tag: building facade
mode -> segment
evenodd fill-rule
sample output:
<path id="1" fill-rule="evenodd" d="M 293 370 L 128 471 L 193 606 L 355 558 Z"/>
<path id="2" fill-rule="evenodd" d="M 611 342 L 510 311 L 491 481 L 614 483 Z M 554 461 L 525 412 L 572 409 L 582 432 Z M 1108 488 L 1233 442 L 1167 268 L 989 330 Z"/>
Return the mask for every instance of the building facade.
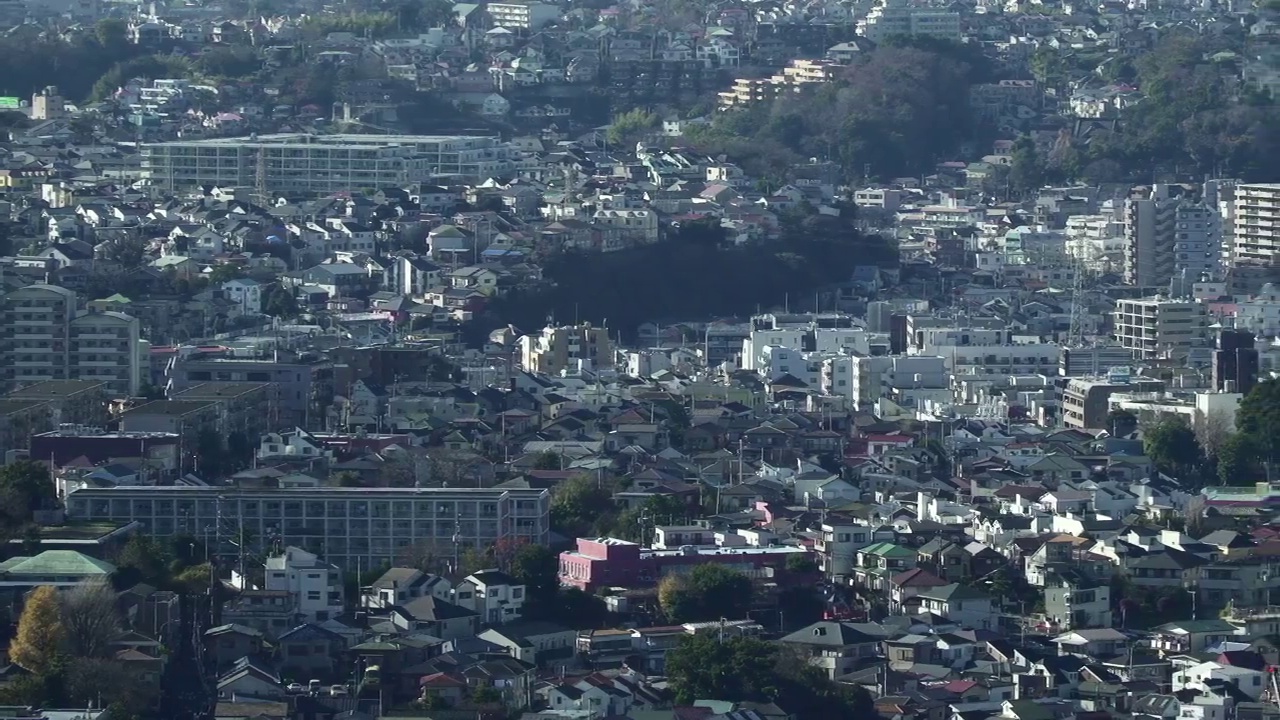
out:
<path id="1" fill-rule="evenodd" d="M 606 328 L 592 326 L 589 322 L 573 326 L 547 326 L 538 333 L 524 336 L 519 339 L 522 366 L 525 371 L 555 375 L 565 370 L 574 370 L 577 361 L 586 361 L 590 368 L 608 368 L 614 365 L 613 345 Z"/>
<path id="2" fill-rule="evenodd" d="M 1151 360 L 1167 358 L 1185 358 L 1192 349 L 1207 347 L 1210 340 L 1209 320 L 1206 306 L 1196 301 L 1156 297 L 1142 299 L 1118 301 L 1114 315 L 1115 338 L 1122 347 L 1133 351 L 1139 360 Z"/>
<path id="3" fill-rule="evenodd" d="M 67 516 L 79 521 L 139 522 L 141 531 L 163 539 L 178 534 L 196 535 L 230 557 L 238 553 L 232 541 L 243 533 L 249 548 L 265 546 L 274 541 L 314 553 L 346 571 L 390 565 L 415 545 L 429 544 L 444 548 L 486 548 L 499 541 L 548 542 L 550 495 L 546 490 L 526 489 L 472 488 L 425 489 L 324 487 L 293 490 L 171 486 L 154 487 L 80 488 L 67 498 Z"/>
<path id="4" fill-rule="evenodd" d="M 270 191 L 321 195 L 361 188 L 399 187 L 447 176 L 458 181 L 478 182 L 493 176 L 507 174 L 514 169 L 512 150 L 497 138 L 477 136 L 432 136 L 339 134 L 323 136 L 300 134 L 277 134 L 259 136 L 145 144 L 142 149 L 142 174 L 156 185 L 170 190 L 203 185 L 260 188 Z"/>

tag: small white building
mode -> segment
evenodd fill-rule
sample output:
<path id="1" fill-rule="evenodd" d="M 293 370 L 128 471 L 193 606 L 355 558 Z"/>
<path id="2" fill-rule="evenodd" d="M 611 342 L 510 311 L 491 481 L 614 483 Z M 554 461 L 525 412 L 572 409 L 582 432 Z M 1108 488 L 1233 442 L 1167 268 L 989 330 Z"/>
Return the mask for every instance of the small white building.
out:
<path id="1" fill-rule="evenodd" d="M 291 545 L 282 554 L 267 558 L 265 566 L 265 589 L 269 591 L 286 591 L 293 595 L 298 613 L 306 616 L 307 620 L 323 622 L 341 614 L 344 610 L 342 573 L 338 567 L 320 560 L 318 556 Z"/>
<path id="2" fill-rule="evenodd" d="M 492 624 L 512 622 L 521 618 L 525 599 L 525 586 L 510 575 L 495 569 L 479 571 L 468 576 L 460 582 L 455 590 L 454 602 L 460 606 L 471 610 L 479 614 L 482 622 Z"/>

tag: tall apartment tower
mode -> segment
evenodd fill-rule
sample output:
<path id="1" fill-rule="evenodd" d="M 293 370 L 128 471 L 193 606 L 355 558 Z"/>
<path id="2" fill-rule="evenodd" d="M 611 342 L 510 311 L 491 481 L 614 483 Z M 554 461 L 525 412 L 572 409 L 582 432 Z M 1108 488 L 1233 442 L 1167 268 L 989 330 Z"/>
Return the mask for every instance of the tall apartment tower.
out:
<path id="1" fill-rule="evenodd" d="M 73 291 L 48 284 L 35 284 L 0 295 L 0 375 L 5 386 L 24 385 L 43 381 L 68 379 L 69 351 L 68 334 L 71 321 L 76 311 L 77 297 Z"/>
<path id="2" fill-rule="evenodd" d="M 1264 282 L 1274 282 L 1280 275 L 1280 183 L 1266 184 L 1241 184 L 1236 187 L 1233 208 L 1234 212 L 1231 251 L 1227 262 L 1233 291 L 1254 293 Z"/>
<path id="3" fill-rule="evenodd" d="M 1126 282 L 1132 285 L 1150 287 L 1166 287 L 1175 273 L 1175 244 L 1178 233 L 1178 211 L 1183 202 L 1181 186 L 1158 184 L 1140 190 L 1125 201 L 1123 212 L 1125 244 L 1124 271 Z"/>

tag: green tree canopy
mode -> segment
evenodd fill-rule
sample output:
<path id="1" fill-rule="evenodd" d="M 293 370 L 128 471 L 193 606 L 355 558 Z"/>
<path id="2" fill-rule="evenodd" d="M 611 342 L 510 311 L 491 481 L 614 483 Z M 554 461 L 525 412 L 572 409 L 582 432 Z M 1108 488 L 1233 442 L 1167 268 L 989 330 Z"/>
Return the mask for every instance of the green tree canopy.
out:
<path id="1" fill-rule="evenodd" d="M 1265 460 L 1275 462 L 1280 450 L 1280 380 L 1267 380 L 1256 384 L 1242 400 L 1237 412 L 1236 423 L 1239 432 L 1249 437 L 1257 450 Z"/>
<path id="2" fill-rule="evenodd" d="M 550 510 L 552 527 L 569 537 L 581 537 L 597 534 L 592 531 L 599 527 L 602 519 L 611 518 L 616 512 L 611 490 L 607 484 L 598 482 L 596 478 L 585 475 L 577 475 L 566 480 L 555 488 Z"/>
<path id="3" fill-rule="evenodd" d="M 1183 476 L 1194 470 L 1203 457 L 1193 429 L 1182 418 L 1166 418 L 1143 432 L 1143 449 L 1161 471 L 1178 476 Z"/>
<path id="4" fill-rule="evenodd" d="M 46 465 L 28 459 L 22 459 L 0 467 L 0 523 L 5 534 L 13 535 L 32 520 L 33 513 L 37 510 L 52 508 L 56 500 L 56 492 Z"/>
<path id="5" fill-rule="evenodd" d="M 702 622 L 722 619 L 740 619 L 745 617 L 751 605 L 754 589 L 750 579 L 741 573 L 718 564 L 705 564 L 695 567 L 686 574 L 673 574 L 664 579 L 659 588 L 659 601 L 665 615 L 672 623 Z"/>

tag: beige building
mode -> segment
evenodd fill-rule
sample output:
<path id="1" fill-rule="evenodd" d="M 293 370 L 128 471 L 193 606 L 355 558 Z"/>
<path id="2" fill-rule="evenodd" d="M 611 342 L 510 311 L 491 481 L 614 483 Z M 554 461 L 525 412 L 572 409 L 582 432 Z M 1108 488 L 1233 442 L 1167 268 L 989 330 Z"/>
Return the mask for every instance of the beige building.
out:
<path id="1" fill-rule="evenodd" d="M 574 326 L 545 327 L 539 333 L 523 336 L 519 339 L 522 366 L 526 371 L 554 375 L 566 370 L 577 370 L 578 361 L 582 361 L 586 369 L 612 367 L 614 363 L 614 350 L 606 328 L 592 326 L 589 322 Z"/>
<path id="2" fill-rule="evenodd" d="M 69 350 L 67 333 L 76 309 L 76 294 L 68 289 L 46 284 L 37 284 L 15 290 L 0 296 L 0 373 L 5 385 L 24 385 L 37 382 L 68 379 Z"/>
<path id="3" fill-rule="evenodd" d="M 77 312 L 77 297 L 73 291 L 51 285 L 37 284 L 18 289 L 0 297 L 0 373 L 5 385 L 16 386 L 55 380 L 85 380 L 106 383 L 110 392 L 119 395 L 136 395 L 144 379 L 144 369 L 149 367 L 149 345 L 140 339 L 140 325 L 137 319 L 119 312 Z"/>
<path id="4" fill-rule="evenodd" d="M 1155 297 L 1135 300 L 1119 300 L 1114 312 L 1115 338 L 1122 347 L 1134 351 L 1138 360 L 1149 360 L 1186 357 L 1192 349 L 1208 347 L 1210 343 L 1210 330 L 1206 306 L 1195 301 Z"/>
<path id="5" fill-rule="evenodd" d="M 1110 398 L 1116 393 L 1162 393 L 1166 385 L 1163 381 L 1147 378 L 1129 376 L 1127 369 L 1116 369 L 1108 377 L 1072 378 L 1063 390 L 1061 414 L 1065 427 L 1083 429 L 1107 429 L 1107 417 L 1110 411 Z"/>
<path id="6" fill-rule="evenodd" d="M 1241 184 L 1235 189 L 1233 231 L 1229 262 L 1233 266 L 1259 266 L 1270 267 L 1276 265 L 1280 249 L 1280 183 L 1265 184 Z"/>
<path id="7" fill-rule="evenodd" d="M 69 372 L 71 377 L 84 380 L 99 380 L 106 383 L 112 392 L 119 395 L 137 396 L 143 381 L 145 367 L 149 369 L 149 344 L 141 340 L 139 320 L 121 312 L 86 312 L 71 320 L 69 328 L 70 351 Z"/>

